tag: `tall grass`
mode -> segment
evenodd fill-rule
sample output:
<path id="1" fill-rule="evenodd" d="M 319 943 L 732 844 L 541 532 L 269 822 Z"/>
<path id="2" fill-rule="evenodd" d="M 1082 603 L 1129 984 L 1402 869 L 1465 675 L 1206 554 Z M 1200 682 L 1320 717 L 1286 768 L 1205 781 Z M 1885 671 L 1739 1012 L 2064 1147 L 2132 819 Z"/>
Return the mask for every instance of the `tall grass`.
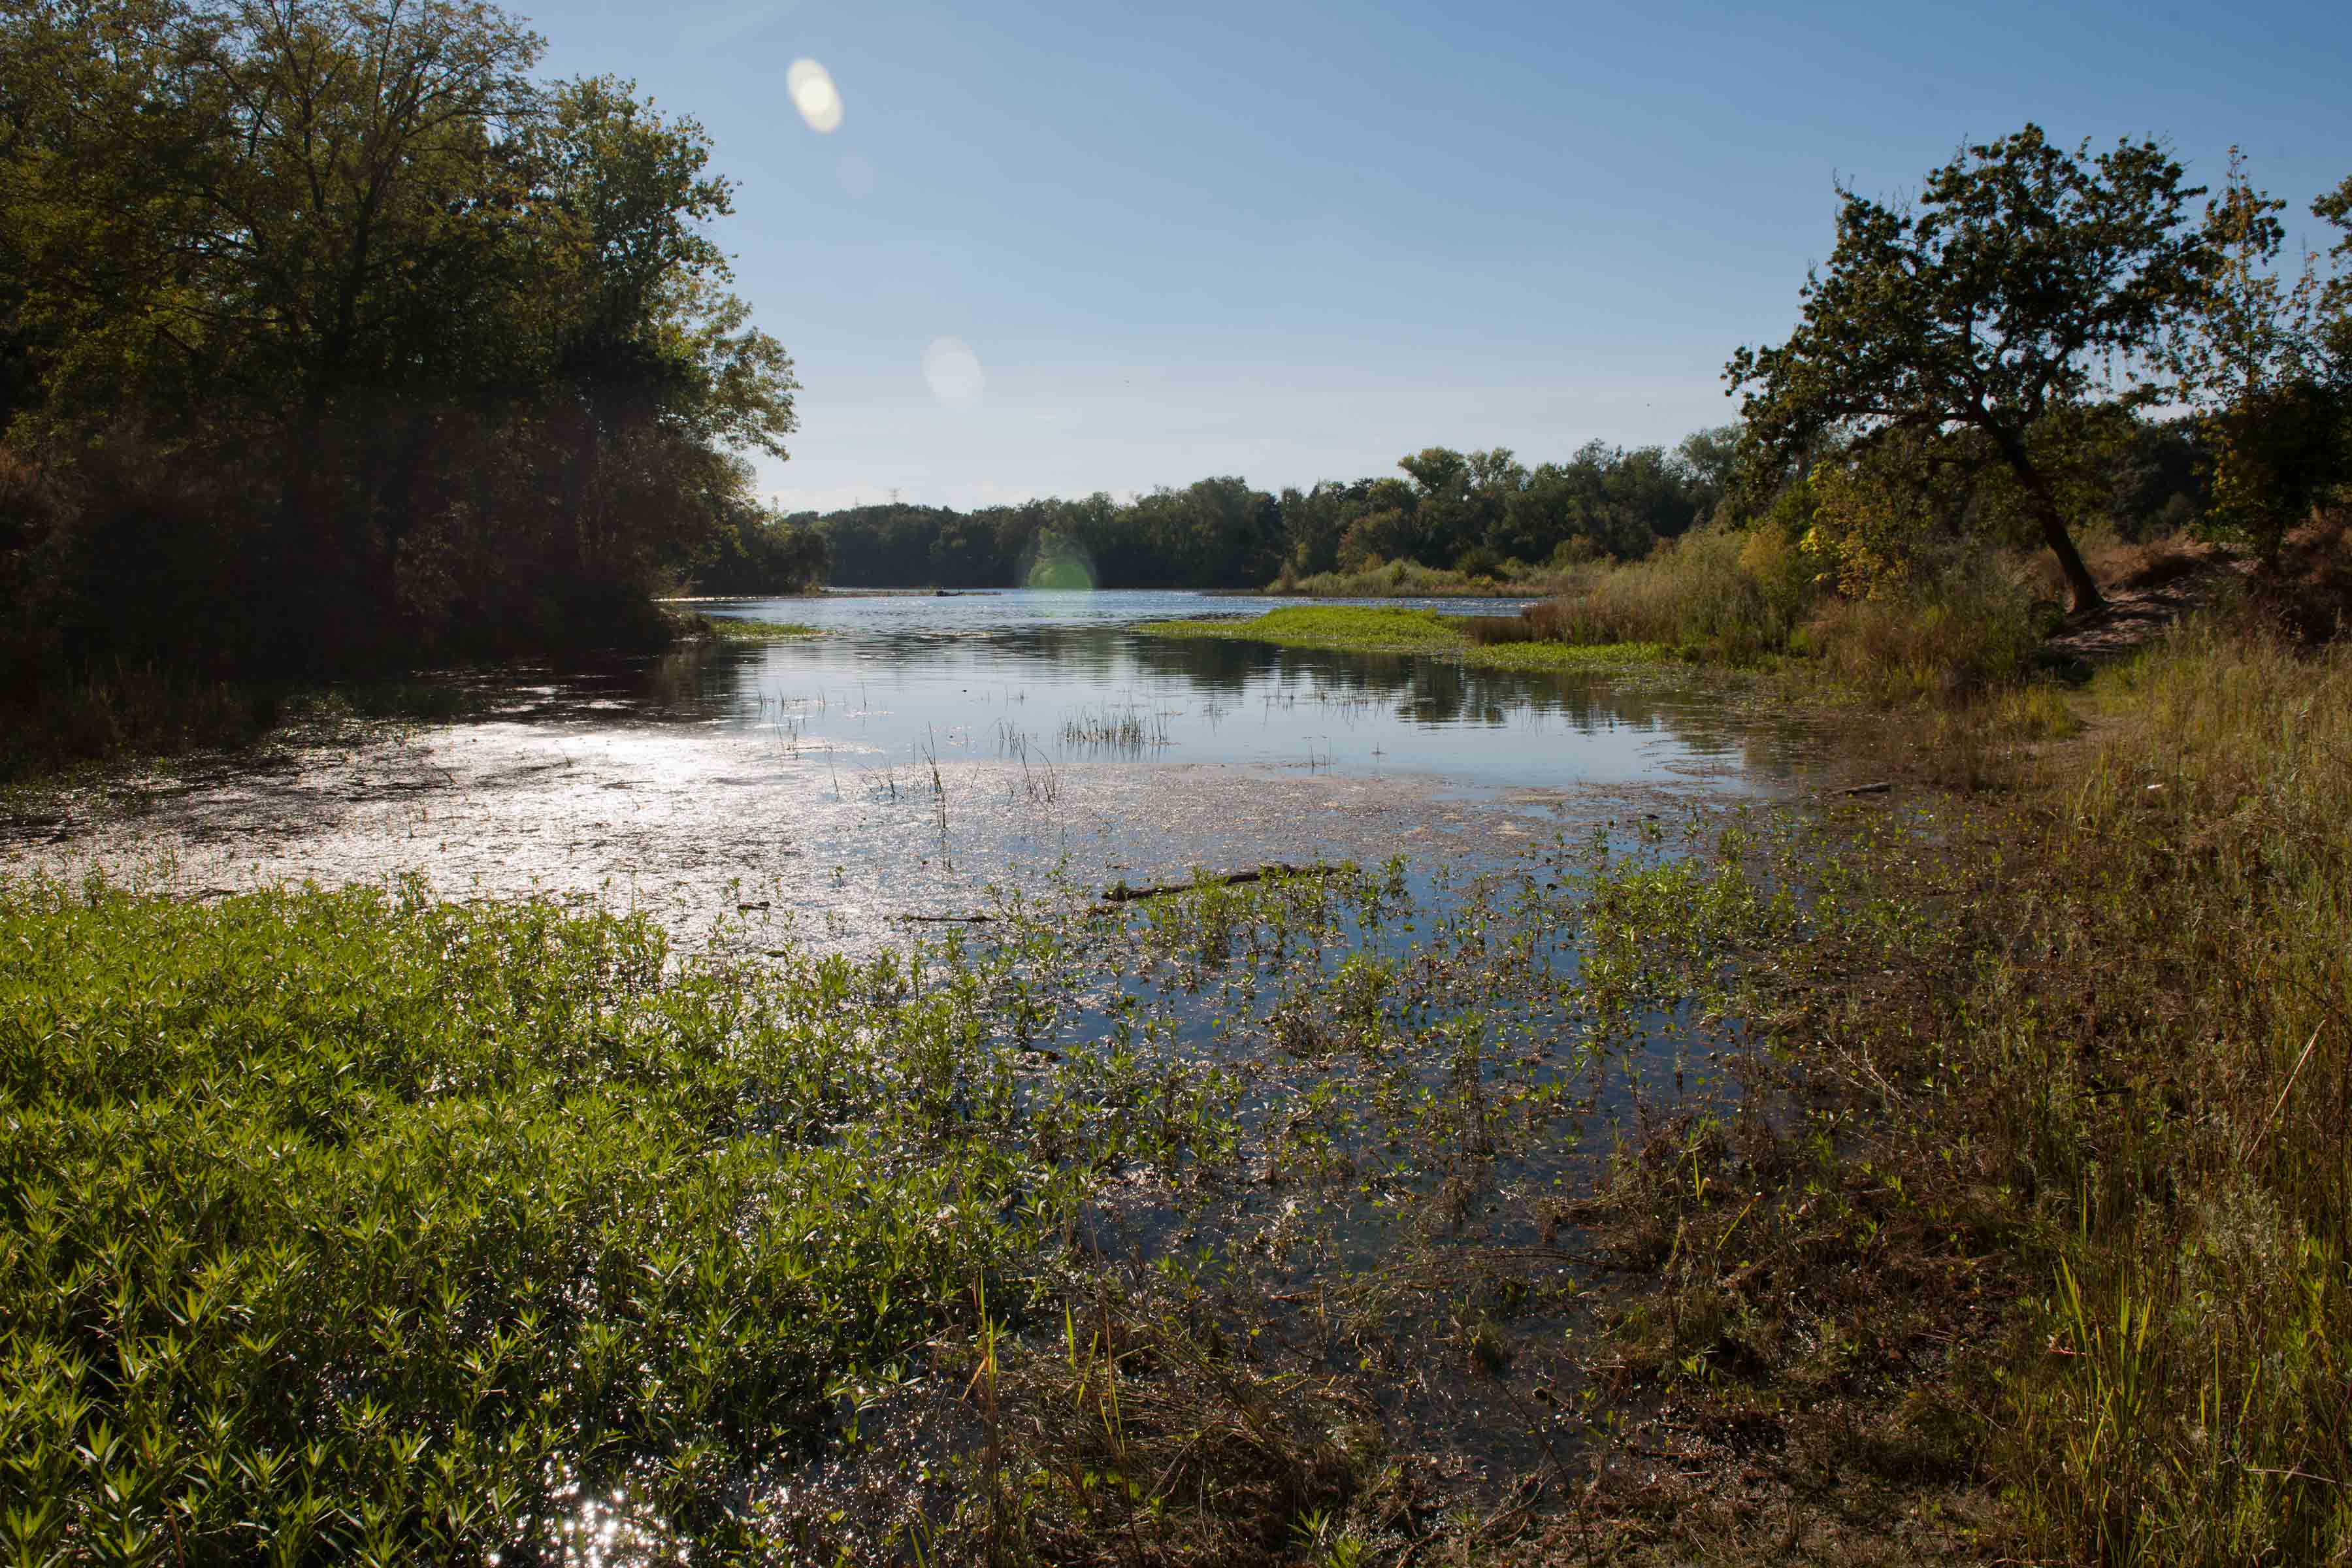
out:
<path id="1" fill-rule="evenodd" d="M 1748 529 L 1705 528 L 1663 545 L 1646 560 L 1587 570 L 1571 590 L 1512 617 L 1464 621 L 1463 633 L 1479 644 L 1648 645 L 1662 647 L 1683 658 L 1738 666 L 1787 656 L 1816 661 L 1843 685 L 1878 700 L 1969 697 L 2023 679 L 2037 641 L 2032 596 L 2017 564 L 1998 557 L 1958 560 L 1880 599 L 1840 599 L 1820 580 L 1815 563 L 1770 524 Z"/>
<path id="2" fill-rule="evenodd" d="M 2352 1552 L 2352 648 L 2303 655 L 2274 640 L 2208 627 L 2179 637 L 2096 683 L 2105 732 L 2095 748 L 2048 754 L 2014 791 L 1940 806 L 1926 827 L 1878 815 L 1801 835 L 1773 853 L 1769 877 L 1803 893 L 1804 922 L 1704 932 L 1696 894 L 1646 909 L 1649 948 L 1699 935 L 1681 966 L 1711 977 L 1728 963 L 1747 976 L 1737 1009 L 1780 1041 L 1785 1116 L 1674 1120 L 1632 1149 L 1592 1217 L 1619 1258 L 1659 1272 L 1664 1290 L 1625 1318 L 1628 1359 L 1741 1411 L 1786 1409 L 1792 1436 L 1860 1475 L 1973 1481 L 2001 1504 L 1984 1529 L 2011 1560 L 2126 1564 L 2339 1562 Z M 1732 839 L 1708 885 L 1747 886 L 1756 848 Z"/>
<path id="3" fill-rule="evenodd" d="M 2014 960 L 1987 977 L 1986 1050 L 2003 1076 L 1995 1109 L 2019 1173 L 2058 1201 L 2042 1321 L 2047 1348 L 2007 1381 L 2000 1451 L 2028 1526 L 2042 1545 L 2111 1563 L 2320 1562 L 2352 1552 L 2352 648 L 2303 658 L 2271 642 L 2205 632 L 2154 654 L 2116 678 L 2125 728 L 2067 787 L 2065 812 L 2020 847 L 2042 861 Z"/>
<path id="4" fill-rule="evenodd" d="M 1371 562 L 1352 569 L 1340 569 L 1297 577 L 1286 574 L 1266 588 L 1266 594 L 1349 598 L 1415 597 L 1472 597 L 1555 594 L 1576 580 L 1575 568 L 1559 569 L 1507 560 L 1492 574 L 1429 567 L 1402 559 Z"/>
<path id="5" fill-rule="evenodd" d="M 1593 571 L 1577 590 L 1524 613 L 1528 627 L 1540 638 L 1571 644 L 1658 643 L 1738 662 L 1784 647 L 1798 625 L 1804 600 L 1774 533 L 1707 529 L 1664 544 L 1645 560 Z"/>

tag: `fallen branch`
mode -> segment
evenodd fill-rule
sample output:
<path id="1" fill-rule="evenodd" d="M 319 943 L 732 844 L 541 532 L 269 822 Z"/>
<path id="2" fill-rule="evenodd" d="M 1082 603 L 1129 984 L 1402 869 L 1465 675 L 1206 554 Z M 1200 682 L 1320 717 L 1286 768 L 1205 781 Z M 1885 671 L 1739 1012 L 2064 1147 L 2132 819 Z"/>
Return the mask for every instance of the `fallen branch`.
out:
<path id="1" fill-rule="evenodd" d="M 1212 888 L 1252 883 L 1271 876 L 1325 876 L 1338 873 L 1342 868 L 1320 864 L 1304 867 L 1283 863 L 1268 863 L 1257 868 L 1207 877 L 1188 882 L 1130 889 L 1122 881 L 1105 890 L 1101 898 L 1110 902 L 1124 902 Z"/>

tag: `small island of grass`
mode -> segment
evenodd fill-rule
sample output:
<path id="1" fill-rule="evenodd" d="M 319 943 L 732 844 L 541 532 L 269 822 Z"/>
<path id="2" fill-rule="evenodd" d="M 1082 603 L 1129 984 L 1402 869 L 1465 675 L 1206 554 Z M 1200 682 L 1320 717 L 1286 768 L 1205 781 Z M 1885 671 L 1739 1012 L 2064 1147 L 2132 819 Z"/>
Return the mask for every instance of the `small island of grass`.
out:
<path id="1" fill-rule="evenodd" d="M 822 636 L 821 628 L 804 624 L 727 616 L 705 616 L 694 629 L 694 633 L 725 642 L 757 643 Z"/>
<path id="2" fill-rule="evenodd" d="M 1294 606 L 1251 617 L 1190 619 L 1149 623 L 1136 628 L 1142 635 L 1175 638 L 1200 638 L 1262 642 L 1282 647 L 1332 651 L 1421 654 L 1452 658 L 1478 668 L 1507 669 L 1549 669 L 1601 664 L 1626 664 L 1659 660 L 1666 656 L 1665 645 L 1651 642 L 1582 644 L 1540 641 L 1485 642 L 1465 628 L 1472 617 L 1447 616 L 1435 611 L 1380 606 Z"/>

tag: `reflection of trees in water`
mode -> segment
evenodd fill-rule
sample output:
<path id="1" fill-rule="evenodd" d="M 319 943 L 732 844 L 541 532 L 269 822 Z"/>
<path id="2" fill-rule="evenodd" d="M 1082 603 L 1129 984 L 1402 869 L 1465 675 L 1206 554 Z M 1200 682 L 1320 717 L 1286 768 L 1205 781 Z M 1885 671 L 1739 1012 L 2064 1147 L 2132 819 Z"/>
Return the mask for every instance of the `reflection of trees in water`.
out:
<path id="1" fill-rule="evenodd" d="M 1005 628 L 970 636 L 910 635 L 862 637 L 858 649 L 910 670 L 942 666 L 982 681 L 1002 680 L 1007 665 L 1032 668 L 1041 680 L 1059 675 L 1104 684 L 1158 679 L 1190 687 L 1211 703 L 1377 704 L 1404 721 L 1431 726 L 1560 722 L 1588 736 L 1623 728 L 1663 731 L 1697 752 L 1743 756 L 1748 765 L 1777 766 L 1812 750 L 1813 731 L 1792 714 L 1727 703 L 1721 682 L 1649 668 L 1630 675 L 1591 670 L 1529 672 L 1480 669 L 1448 659 L 1410 655 L 1299 650 L 1240 640 L 1148 638 L 1106 626 Z M 681 708 L 725 695 L 717 686 L 729 678 L 698 649 L 656 659 L 646 674 L 656 703 Z M 732 668 L 756 679 L 755 655 Z"/>
<path id="2" fill-rule="evenodd" d="M 1398 654 L 1329 653 L 1235 641 L 1131 638 L 1134 664 L 1155 674 L 1181 678 L 1204 689 L 1245 696 L 1253 686 L 1287 689 L 1299 700 L 1339 703 L 1371 699 L 1391 706 L 1400 718 L 1431 726 L 1474 723 L 1500 728 L 1515 722 L 1561 722 L 1585 735 L 1622 728 L 1664 731 L 1695 752 L 1739 755 L 1750 766 L 1779 768 L 1812 752 L 1817 735 L 1798 715 L 1727 704 L 1720 682 L 1648 668 L 1633 675 L 1590 670 L 1528 672 L 1486 670 L 1442 658 Z"/>

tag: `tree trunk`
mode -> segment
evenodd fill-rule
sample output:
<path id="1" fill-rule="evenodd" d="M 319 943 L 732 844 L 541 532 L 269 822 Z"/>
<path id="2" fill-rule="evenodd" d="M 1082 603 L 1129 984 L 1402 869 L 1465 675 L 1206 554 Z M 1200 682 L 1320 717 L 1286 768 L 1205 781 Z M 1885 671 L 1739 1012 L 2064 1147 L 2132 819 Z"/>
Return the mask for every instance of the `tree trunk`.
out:
<path id="1" fill-rule="evenodd" d="M 2056 557 L 2072 592 L 2074 612 L 2079 614 L 2102 607 L 2105 602 L 2096 583 L 2079 554 L 2054 504 L 2044 498 L 2037 498 L 2036 509 L 2046 542 Z"/>
<path id="2" fill-rule="evenodd" d="M 2105 600 L 2073 542 L 2053 493 L 2043 477 L 2026 454 L 2021 443 L 2003 435 L 2000 442 L 2003 456 L 2027 494 L 2032 510 L 2042 530 L 2044 540 L 2057 560 L 2071 589 L 2074 613 L 2079 614 L 2104 606 Z"/>

